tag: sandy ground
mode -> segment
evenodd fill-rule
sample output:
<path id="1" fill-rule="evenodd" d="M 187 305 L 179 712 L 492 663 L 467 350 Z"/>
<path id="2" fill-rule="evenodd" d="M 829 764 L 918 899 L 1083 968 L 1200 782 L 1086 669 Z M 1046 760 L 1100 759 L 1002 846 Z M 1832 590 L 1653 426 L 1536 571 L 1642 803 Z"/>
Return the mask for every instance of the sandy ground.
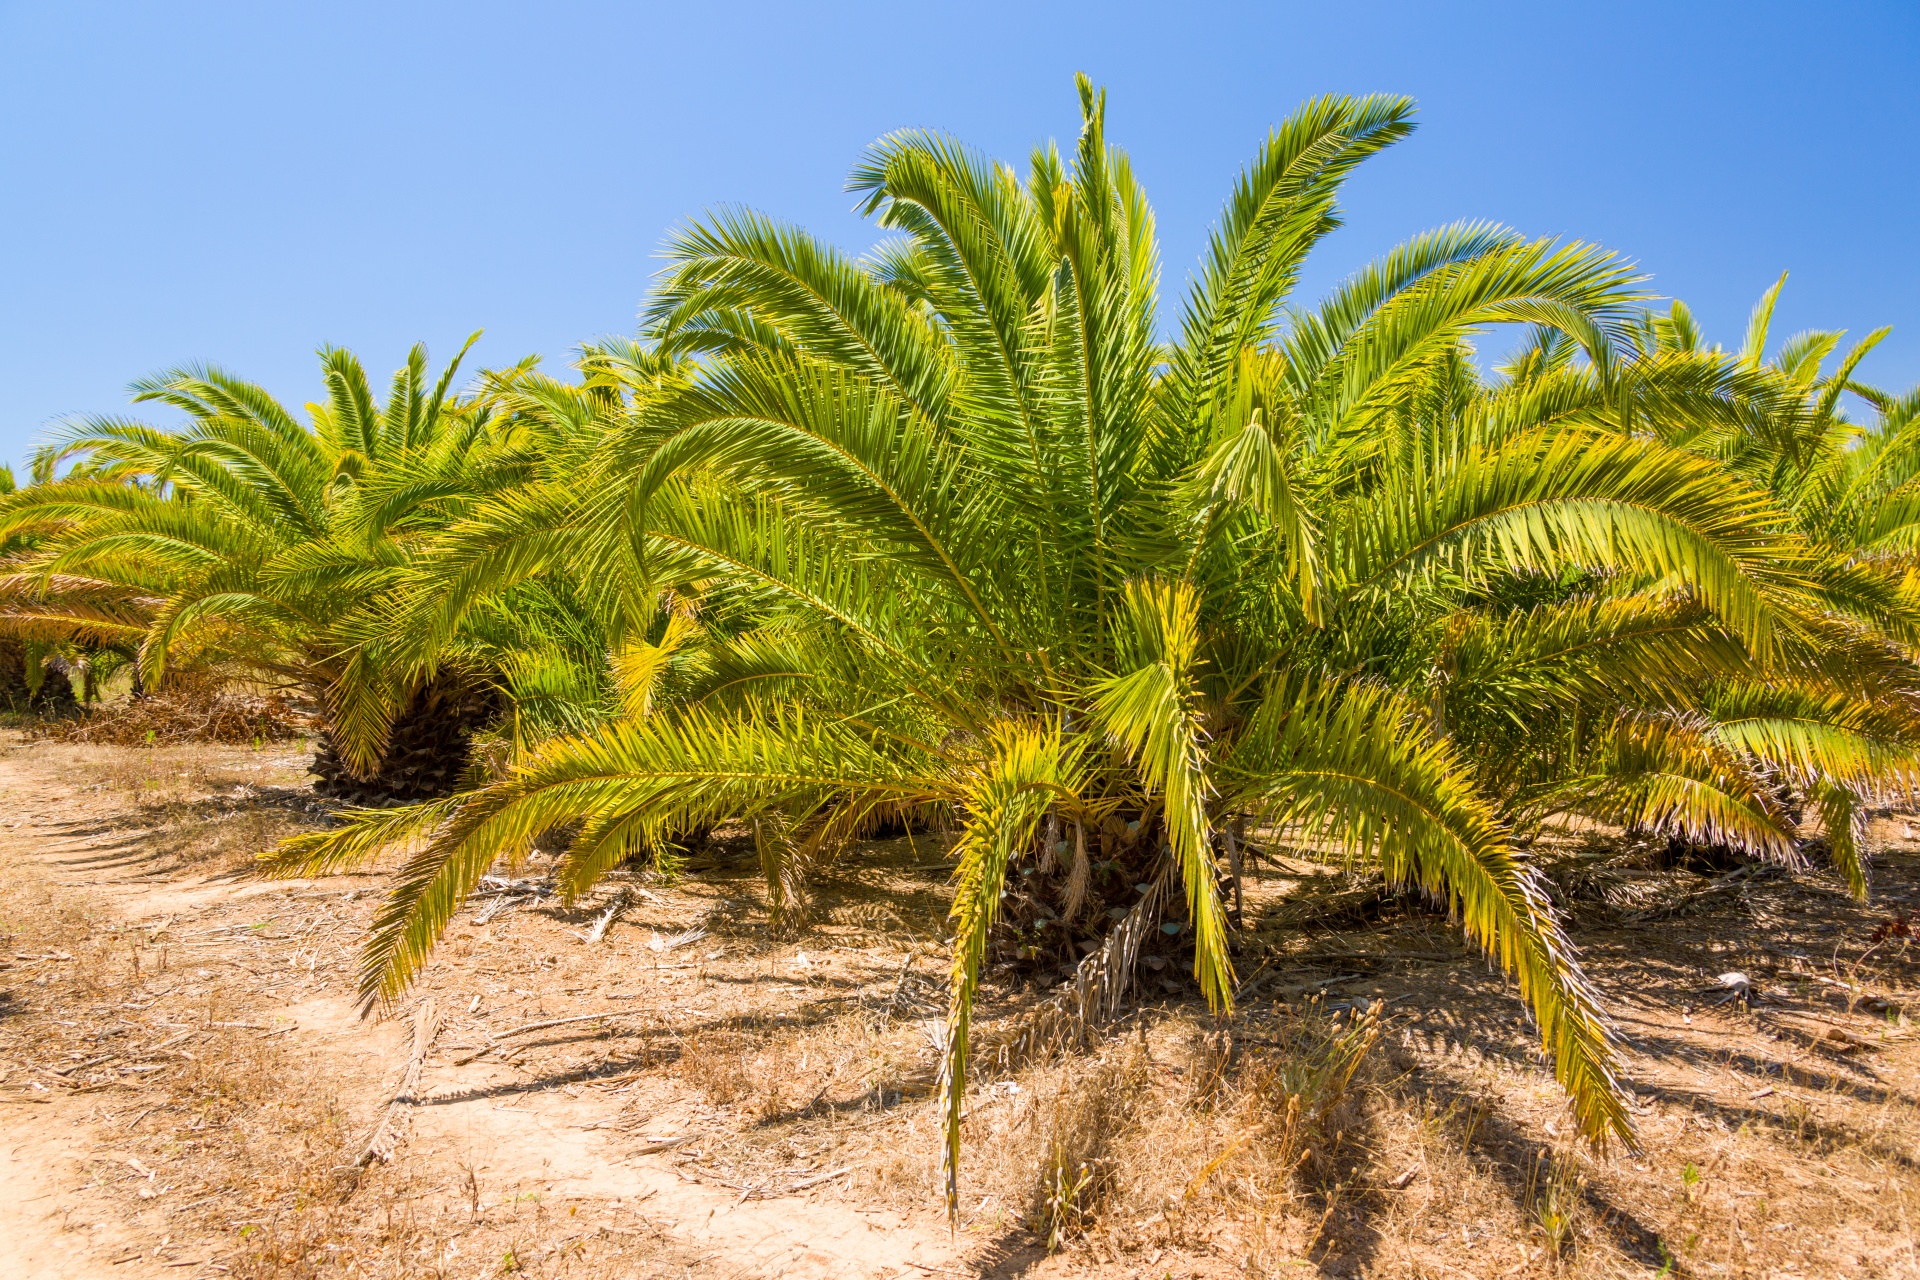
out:
<path id="1" fill-rule="evenodd" d="M 373 901 L 371 878 L 269 883 L 232 874 L 229 860 L 165 858 L 87 767 L 114 750 L 15 746 L 0 763 L 0 797 L 17 817 L 0 834 L 8 874 L 37 882 L 43 911 L 79 913 L 96 954 L 15 951 L 9 978 L 84 965 L 88 1002 L 35 1007 L 53 1041 L 11 1027 L 0 1148 L 10 1195 L 0 1202 L 0 1275 L 26 1277 L 221 1275 L 235 1250 L 219 1228 L 269 1225 L 244 1219 L 273 1211 L 247 1163 L 204 1148 L 196 1170 L 189 1120 L 143 1162 L 133 1136 L 163 1128 L 203 1090 L 245 1092 L 249 1081 L 299 1090 L 301 1102 L 325 1099 L 325 1125 L 356 1141 L 372 1131 L 409 1057 L 411 1009 L 382 1020 L 360 1020 L 351 997 L 354 945 Z M 767 1186 L 738 1189 L 675 1171 L 699 1146 L 683 1142 L 648 1156 L 635 1149 L 698 1133 L 712 1107 L 680 1105 L 672 1084 L 637 1101 L 635 1080 L 591 1080 L 596 1070 L 559 1068 L 551 1079 L 504 1061 L 461 1064 L 478 1039 L 571 1007 L 579 988 L 553 988 L 550 956 L 518 957 L 512 981 L 490 980 L 505 968 L 478 961 L 460 974 L 439 970 L 422 994 L 445 1009 L 431 1060 L 401 1121 L 404 1181 L 441 1177 L 456 1184 L 470 1225 L 501 1204 L 544 1256 L 590 1235 L 649 1237 L 651 1259 L 679 1274 L 898 1275 L 912 1259 L 939 1272 L 963 1250 L 931 1211 L 908 1215 L 845 1203 L 817 1163 L 796 1165 Z M 260 774 L 242 789 L 293 791 L 302 760 L 215 750 L 173 754 L 220 775 Z M 207 1045 L 222 1049 L 242 1076 L 169 1091 L 166 1078 Z M 594 958 L 608 971 L 639 964 L 651 934 L 627 934 Z M 448 1262 L 479 1250 L 481 1271 L 497 1270 L 516 1244 L 460 1246 L 458 1235 L 438 1246 Z M 11 1024 L 22 1018 L 44 972 L 3 1005 Z M 594 1040 L 593 1027 L 558 1029 L 560 1043 Z M 811 1183 L 812 1195 L 780 1196 L 781 1184 Z M 669 984 L 682 965 L 670 960 L 656 977 Z M 675 1021 L 670 1010 L 649 1016 L 659 1026 Z M 517 924 L 510 896 L 501 926 Z M 540 1056 L 541 1036 L 521 1039 Z M 467 979 L 451 994 L 442 979 Z"/>
<path id="2" fill-rule="evenodd" d="M 629 876 L 572 910 L 538 894 L 538 864 L 467 904 L 407 1003 L 372 1021 L 355 1014 L 356 949 L 380 892 L 378 875 L 267 883 L 251 877 L 247 855 L 317 819 L 301 783 L 304 758 L 285 747 L 148 750 L 0 742 L 0 1188 L 0 1276 L 17 1277 L 496 1275 L 665 1276 L 1919 1275 L 1920 1148 L 1907 922 L 1920 886 L 1906 819 L 1882 820 L 1875 904 L 1856 908 L 1819 874 L 1734 879 L 1674 873 L 1569 899 L 1577 937 L 1628 1046 L 1643 1150 L 1596 1160 L 1577 1149 L 1512 993 L 1433 915 L 1344 898 L 1309 867 L 1268 866 L 1250 904 L 1240 1020 L 1217 1027 L 1173 976 L 1092 1055 L 982 1074 L 970 1112 L 960 1231 L 949 1232 L 937 1198 L 934 1080 L 943 870 L 925 839 L 881 845 L 820 890 L 820 924 L 797 941 L 768 938 L 750 864 L 735 859 L 671 885 Z M 1357 1117 L 1278 1173 L 1260 1152 L 1277 1140 L 1256 1086 L 1299 1020 L 1330 1003 L 1378 1022 Z M 1034 1232 L 1046 1160 L 1078 1127 L 1110 1125 L 1094 1162 L 1111 1164 L 1051 1254 Z M 1735 968 L 1752 976 L 1757 1003 L 1713 1004 L 1714 975 Z M 434 1030 L 410 1097 L 393 1109 L 428 1001 Z M 988 1000 L 1003 1015 L 1032 1003 L 1033 989 L 1009 976 Z M 623 888 L 632 904 L 599 942 L 587 941 L 598 912 Z M 392 1162 L 357 1163 L 388 1114 Z"/>

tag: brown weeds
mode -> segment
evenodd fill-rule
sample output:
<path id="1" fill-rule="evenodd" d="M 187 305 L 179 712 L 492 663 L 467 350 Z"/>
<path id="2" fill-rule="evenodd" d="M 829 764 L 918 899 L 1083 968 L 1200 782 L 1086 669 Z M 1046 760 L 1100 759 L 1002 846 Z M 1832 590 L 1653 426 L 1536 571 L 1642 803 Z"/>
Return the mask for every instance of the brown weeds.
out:
<path id="1" fill-rule="evenodd" d="M 192 743 L 263 744 L 288 741 L 312 733 L 312 720 L 280 695 L 247 692 L 219 680 L 176 680 L 167 689 L 84 709 L 72 717 L 42 720 L 30 730 L 30 736 L 64 742 L 124 746 L 174 746 Z"/>
<path id="2" fill-rule="evenodd" d="M 1070 1066 L 1036 1120 L 1037 1177 L 1027 1196 L 1030 1227 L 1052 1250 L 1087 1234 L 1110 1208 L 1123 1186 L 1119 1162 L 1140 1120 L 1149 1070 L 1145 1055 L 1137 1049 L 1122 1048 L 1088 1067 Z"/>

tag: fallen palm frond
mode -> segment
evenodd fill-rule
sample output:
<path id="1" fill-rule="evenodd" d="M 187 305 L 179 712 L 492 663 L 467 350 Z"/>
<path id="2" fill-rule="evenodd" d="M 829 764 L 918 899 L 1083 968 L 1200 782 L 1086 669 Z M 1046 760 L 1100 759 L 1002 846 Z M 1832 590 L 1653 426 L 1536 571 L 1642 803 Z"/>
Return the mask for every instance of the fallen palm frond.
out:
<path id="1" fill-rule="evenodd" d="M 405 1107 L 417 1105 L 416 1091 L 424 1064 L 441 1024 L 437 1002 L 430 997 L 420 1001 L 413 1015 L 412 1049 L 395 1094 L 356 1162 L 362 1166 L 375 1162 L 390 1163 L 403 1134 Z"/>
<path id="2" fill-rule="evenodd" d="M 596 943 L 602 941 L 615 921 L 631 903 L 633 896 L 631 886 L 622 886 L 615 894 L 611 902 L 597 918 L 587 937 L 588 943 Z"/>

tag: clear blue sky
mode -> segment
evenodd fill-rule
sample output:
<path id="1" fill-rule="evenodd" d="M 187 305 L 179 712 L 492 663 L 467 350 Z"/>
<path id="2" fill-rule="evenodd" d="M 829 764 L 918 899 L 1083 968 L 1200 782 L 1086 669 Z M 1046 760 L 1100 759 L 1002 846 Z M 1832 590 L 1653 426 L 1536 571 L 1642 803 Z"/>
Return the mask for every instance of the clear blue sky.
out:
<path id="1" fill-rule="evenodd" d="M 1233 177 L 1271 123 L 1322 91 L 1409 93 L 1422 107 L 1417 134 L 1368 166 L 1347 187 L 1348 226 L 1325 246 L 1304 283 L 1312 295 L 1409 233 L 1459 218 L 1494 218 L 1526 231 L 1596 240 L 1639 260 L 1661 292 L 1685 298 L 1722 342 L 1737 343 L 1750 304 L 1783 268 L 1793 271 L 1776 328 L 1897 326 L 1862 372 L 1891 387 L 1920 382 L 1920 4 L 1281 3 L 1230 5 L 603 3 L 93 3 L 0 0 L 0 459 L 19 459 L 60 415 L 126 411 L 125 383 L 179 361 L 215 360 L 298 404 L 317 395 L 316 345 L 353 346 L 382 377 L 419 338 L 445 357 L 471 329 L 486 329 L 478 360 L 502 364 L 530 351 L 559 361 L 584 337 L 631 330 L 667 230 L 713 203 L 745 202 L 858 248 L 871 241 L 841 183 L 864 144 L 895 127 L 937 127 L 1022 164 L 1033 142 L 1074 132 L 1073 71 L 1110 87 L 1109 134 L 1131 150 L 1160 215 L 1170 306 Z"/>

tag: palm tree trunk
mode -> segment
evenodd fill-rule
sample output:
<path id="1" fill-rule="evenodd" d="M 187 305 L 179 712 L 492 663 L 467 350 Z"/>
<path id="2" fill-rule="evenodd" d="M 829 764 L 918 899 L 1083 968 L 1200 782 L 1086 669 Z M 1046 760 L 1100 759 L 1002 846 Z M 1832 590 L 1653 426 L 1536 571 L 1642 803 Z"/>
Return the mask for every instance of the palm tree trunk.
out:
<path id="1" fill-rule="evenodd" d="M 442 671 L 423 685 L 391 727 L 386 751 L 376 767 L 364 776 L 355 774 L 339 755 L 329 731 L 321 732 L 310 772 L 316 776 L 315 793 L 360 806 L 386 807 L 449 795 L 461 785 L 470 765 L 473 733 L 499 717 L 503 709 L 497 690 Z"/>
<path id="2" fill-rule="evenodd" d="M 1154 800 L 1143 813 L 1115 814 L 1102 825 L 1069 832 L 1062 824 L 1049 824 L 1040 836 L 1040 846 L 1009 866 L 999 922 L 989 943 L 989 961 L 1039 971 L 1064 962 L 1070 966 L 1096 949 L 1142 897 L 1141 886 L 1152 882 L 1164 868 L 1166 834 L 1161 806 Z M 1156 931 L 1147 949 L 1157 954 L 1191 945 L 1184 933 L 1177 938 Z"/>

